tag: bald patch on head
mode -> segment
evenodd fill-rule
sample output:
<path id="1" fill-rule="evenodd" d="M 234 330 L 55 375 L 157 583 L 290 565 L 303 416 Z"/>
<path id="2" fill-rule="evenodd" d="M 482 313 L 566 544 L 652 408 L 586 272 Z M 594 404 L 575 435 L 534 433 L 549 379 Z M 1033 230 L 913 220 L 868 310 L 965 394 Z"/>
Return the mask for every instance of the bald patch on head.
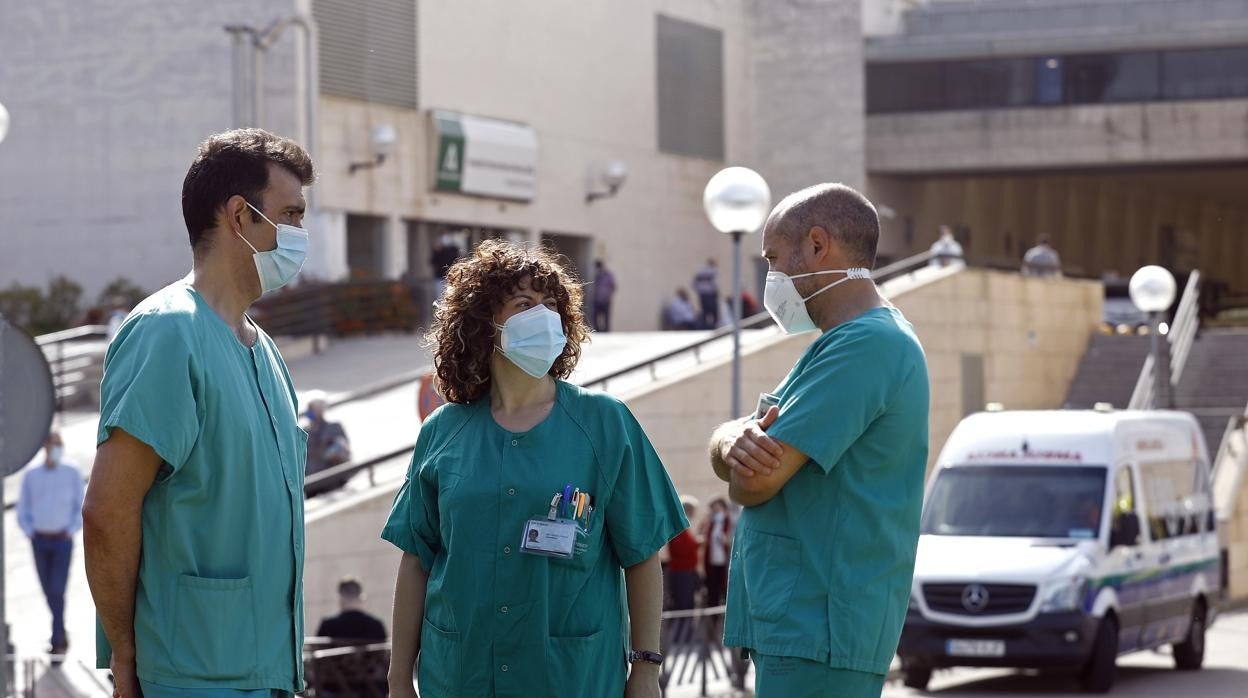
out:
<path id="1" fill-rule="evenodd" d="M 854 264 L 870 268 L 874 268 L 880 230 L 878 215 L 874 206 L 865 196 L 848 186 L 837 183 L 826 183 L 809 187 L 790 194 L 774 208 L 765 227 L 794 242 L 816 227 L 824 229 L 842 249 Z"/>

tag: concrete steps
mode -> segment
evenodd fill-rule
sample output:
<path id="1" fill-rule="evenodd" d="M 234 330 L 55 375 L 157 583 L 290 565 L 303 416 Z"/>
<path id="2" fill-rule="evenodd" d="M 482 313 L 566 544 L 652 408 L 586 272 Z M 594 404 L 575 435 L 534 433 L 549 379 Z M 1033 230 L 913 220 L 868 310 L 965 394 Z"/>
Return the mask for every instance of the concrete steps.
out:
<path id="1" fill-rule="evenodd" d="M 1068 409 L 1089 409 L 1099 402 L 1106 402 L 1121 410 L 1127 407 L 1145 360 L 1150 350 L 1150 340 L 1149 336 L 1129 335 L 1103 335 L 1097 334 L 1092 336 L 1086 352 L 1069 390 L 1064 405 Z"/>

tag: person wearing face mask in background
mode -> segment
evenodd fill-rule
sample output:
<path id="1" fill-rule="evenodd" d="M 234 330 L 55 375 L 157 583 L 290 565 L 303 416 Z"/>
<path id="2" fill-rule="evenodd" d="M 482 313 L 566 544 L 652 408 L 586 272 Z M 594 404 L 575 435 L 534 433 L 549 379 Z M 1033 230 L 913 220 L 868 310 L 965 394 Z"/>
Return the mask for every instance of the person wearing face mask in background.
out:
<path id="1" fill-rule="evenodd" d="M 917 541 L 928 445 L 929 384 L 924 353 L 908 321 L 879 294 L 870 277 L 879 234 L 877 211 L 865 197 L 845 185 L 823 184 L 791 194 L 772 211 L 763 230 L 763 254 L 770 266 L 763 303 L 785 333 L 821 332 L 773 393 L 762 396 L 756 415 L 722 425 L 711 438 L 710 457 L 715 473 L 728 484 L 729 497 L 744 508 L 737 522 L 729 578 L 724 643 L 744 649 L 755 661 L 756 693 L 760 698 L 818 696 L 879 697 L 908 607 Z"/>
<path id="2" fill-rule="evenodd" d="M 395 591 L 389 688 L 395 698 L 414 698 L 413 669 L 419 655 L 418 685 L 422 696 L 582 696 L 588 698 L 659 697 L 660 625 L 663 591 L 658 551 L 689 525 L 669 477 L 640 425 L 622 402 L 604 393 L 586 390 L 567 382 L 591 333 L 583 315 L 583 291 L 549 250 L 524 248 L 501 240 L 488 240 L 452 267 L 429 334 L 439 392 L 448 400 L 422 424 L 408 472 L 380 536 L 402 550 Z"/>
<path id="3" fill-rule="evenodd" d="M 64 598 L 73 548 L 73 537 L 82 527 L 82 507 L 84 482 L 80 472 L 64 459 L 63 441 L 58 431 L 51 431 L 45 440 L 43 462 L 37 467 L 32 467 L 24 474 L 16 507 L 18 525 L 32 543 L 37 574 L 52 616 L 51 655 L 64 655 L 69 645 L 64 625 Z"/>
<path id="4" fill-rule="evenodd" d="M 182 207 L 193 257 L 191 274 L 148 297 L 131 312 L 109 345 L 104 367 L 97 452 L 83 510 L 87 576 L 98 613 L 97 664 L 113 670 L 115 696 L 156 698 L 290 695 L 303 690 L 303 474 L 307 436 L 298 426 L 296 394 L 275 343 L 244 312 L 257 298 L 288 283 L 300 271 L 308 249 L 308 233 L 300 227 L 305 207 L 303 189 L 314 180 L 313 163 L 295 142 L 258 129 L 240 129 L 213 135 L 201 144 L 183 182 Z"/>

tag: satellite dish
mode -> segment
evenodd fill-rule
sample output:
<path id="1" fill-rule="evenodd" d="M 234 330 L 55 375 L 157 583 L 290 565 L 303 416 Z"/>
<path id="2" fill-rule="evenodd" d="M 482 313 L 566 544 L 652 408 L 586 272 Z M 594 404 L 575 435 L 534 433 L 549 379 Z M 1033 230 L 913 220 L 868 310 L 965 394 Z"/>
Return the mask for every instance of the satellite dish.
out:
<path id="1" fill-rule="evenodd" d="M 0 315 L 0 476 L 6 477 L 20 470 L 35 456 L 47 438 L 55 409 L 55 391 L 50 370 L 42 352 L 35 342 L 27 333 L 11 325 Z"/>

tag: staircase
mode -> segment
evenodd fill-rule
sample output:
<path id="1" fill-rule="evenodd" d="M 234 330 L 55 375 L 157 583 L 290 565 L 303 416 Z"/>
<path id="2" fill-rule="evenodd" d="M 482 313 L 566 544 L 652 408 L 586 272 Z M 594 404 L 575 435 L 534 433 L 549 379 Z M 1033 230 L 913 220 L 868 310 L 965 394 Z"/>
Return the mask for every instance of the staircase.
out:
<path id="1" fill-rule="evenodd" d="M 1191 411 L 1200 421 L 1211 456 L 1216 454 L 1231 415 L 1242 414 L 1248 402 L 1248 328 L 1205 329 L 1194 344 L 1181 380 L 1175 391 L 1175 406 L 1180 409 Z"/>
<path id="2" fill-rule="evenodd" d="M 1064 407 L 1068 409 L 1089 409 L 1099 402 L 1108 403 L 1119 409 L 1125 409 L 1128 405 L 1145 360 L 1150 350 L 1150 337 L 1146 335 L 1097 335 L 1092 336 L 1090 343 L 1068 392 Z"/>

